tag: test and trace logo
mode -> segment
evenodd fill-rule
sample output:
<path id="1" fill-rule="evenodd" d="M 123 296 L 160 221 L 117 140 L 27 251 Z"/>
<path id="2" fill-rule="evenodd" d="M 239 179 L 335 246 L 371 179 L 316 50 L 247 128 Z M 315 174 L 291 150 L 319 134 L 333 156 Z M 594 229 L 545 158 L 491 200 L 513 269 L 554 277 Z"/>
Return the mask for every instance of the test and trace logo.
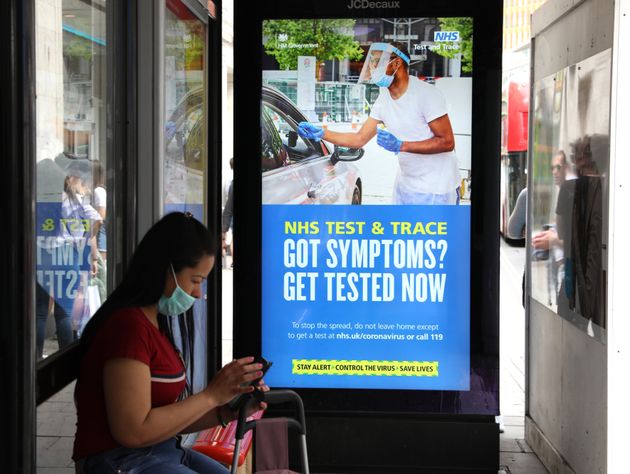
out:
<path id="1" fill-rule="evenodd" d="M 456 42 L 460 41 L 460 31 L 434 31 L 434 42 Z"/>
<path id="2" fill-rule="evenodd" d="M 400 8 L 400 1 L 381 1 L 359 0 L 351 0 L 347 6 L 348 9 L 371 9 L 394 8 Z"/>

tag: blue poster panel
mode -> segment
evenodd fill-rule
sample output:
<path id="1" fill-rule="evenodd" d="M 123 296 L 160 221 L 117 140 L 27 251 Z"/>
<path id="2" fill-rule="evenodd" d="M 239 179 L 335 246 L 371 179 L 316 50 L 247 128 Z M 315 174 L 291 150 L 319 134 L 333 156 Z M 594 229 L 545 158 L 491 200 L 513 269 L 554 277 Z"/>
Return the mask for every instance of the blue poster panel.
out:
<path id="1" fill-rule="evenodd" d="M 263 249 L 262 254 L 262 355 L 274 363 L 265 380 L 272 386 L 306 388 L 442 390 L 470 390 L 470 222 L 472 82 L 472 18 L 419 18 L 267 20 L 263 22 L 263 85 L 260 111 Z M 400 35 L 399 25 L 405 25 L 405 35 Z"/>
<path id="2" fill-rule="evenodd" d="M 263 255 L 263 354 L 275 363 L 266 378 L 272 386 L 346 388 L 464 390 L 469 389 L 469 206 L 291 206 L 265 205 L 263 209 L 263 237 L 265 244 Z"/>

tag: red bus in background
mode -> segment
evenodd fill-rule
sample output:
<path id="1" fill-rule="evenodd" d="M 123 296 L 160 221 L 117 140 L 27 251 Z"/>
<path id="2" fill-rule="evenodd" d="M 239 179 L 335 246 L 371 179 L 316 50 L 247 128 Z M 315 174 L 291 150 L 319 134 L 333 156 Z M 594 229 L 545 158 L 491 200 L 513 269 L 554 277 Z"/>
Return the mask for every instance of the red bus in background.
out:
<path id="1" fill-rule="evenodd" d="M 529 79 L 527 71 L 522 71 L 517 74 L 510 74 L 505 77 L 502 95 L 502 129 L 501 152 L 501 203 L 500 230 L 503 237 L 508 243 L 524 245 L 525 239 L 525 232 L 524 225 L 520 236 L 508 235 L 508 221 L 514 209 L 518 196 L 526 186 L 526 175 L 528 139 L 529 85 Z"/>

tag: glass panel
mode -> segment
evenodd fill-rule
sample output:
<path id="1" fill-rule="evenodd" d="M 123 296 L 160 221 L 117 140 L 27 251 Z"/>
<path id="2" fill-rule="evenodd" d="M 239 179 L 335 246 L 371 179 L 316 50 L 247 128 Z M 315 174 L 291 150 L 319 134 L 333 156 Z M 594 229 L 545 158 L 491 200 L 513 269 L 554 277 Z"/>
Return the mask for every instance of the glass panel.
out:
<path id="1" fill-rule="evenodd" d="M 105 220 L 113 217 L 106 214 L 108 184 L 105 172 L 110 166 L 106 150 L 106 36 L 106 0 L 36 0 L 36 148 L 36 245 L 36 348 L 39 361 L 77 340 L 86 323 L 107 296 L 107 240 Z M 72 464 L 71 455 L 76 419 L 73 391 L 73 383 L 37 408 L 37 472 L 66 472 Z"/>
<path id="2" fill-rule="evenodd" d="M 165 121 L 164 180 L 163 195 L 165 211 L 189 210 L 201 221 L 204 217 L 206 157 L 207 152 L 205 66 L 206 44 L 206 26 L 179 0 L 166 0 L 164 79 L 165 88 L 164 99 Z"/>
<path id="3" fill-rule="evenodd" d="M 532 257 L 531 262 L 532 296 L 553 311 L 583 327 L 590 335 L 601 335 L 606 326 L 606 257 L 608 209 L 610 77 L 611 53 L 607 50 L 535 83 L 532 162 L 532 192 L 531 203 Z"/>
<path id="4" fill-rule="evenodd" d="M 233 359 L 233 286 L 234 247 L 233 204 L 229 200 L 230 188 L 233 182 L 233 168 L 234 164 L 233 151 L 233 140 L 234 136 L 233 123 L 234 114 L 233 103 L 233 92 L 234 88 L 233 75 L 233 1 L 222 2 L 222 34 L 223 38 L 222 51 L 225 66 L 222 107 L 222 199 L 223 217 L 222 234 L 223 238 L 222 279 L 222 339 L 221 343 L 222 353 L 221 361 L 223 366 Z"/>
<path id="5" fill-rule="evenodd" d="M 164 43 L 164 111 L 165 123 L 164 132 L 163 193 L 164 213 L 176 211 L 191 212 L 198 220 L 205 222 L 207 151 L 206 66 L 206 24 L 196 16 L 179 0 L 166 0 Z M 193 379 L 195 391 L 204 387 L 206 380 L 206 301 L 204 297 L 194 304 L 195 361 Z"/>
<path id="6" fill-rule="evenodd" d="M 233 287 L 234 281 L 233 277 L 234 259 L 234 218 L 233 214 L 234 210 L 233 197 L 233 171 L 234 161 L 231 157 L 229 160 L 229 166 L 222 165 L 223 186 L 222 199 L 222 258 L 220 263 L 222 268 L 222 325 L 221 323 L 222 331 L 221 346 L 222 350 L 221 361 L 221 366 L 229 363 L 233 358 Z M 227 95 L 231 105 L 233 95 Z"/>
<path id="7" fill-rule="evenodd" d="M 36 301 L 37 325 L 37 357 L 41 359 L 68 345 L 78 337 L 86 323 L 107 295 L 106 180 L 105 172 L 107 168 L 105 104 L 106 54 L 106 24 L 105 1 L 85 2 L 78 0 L 36 0 L 37 150 L 37 201 L 36 212 L 37 274 Z"/>

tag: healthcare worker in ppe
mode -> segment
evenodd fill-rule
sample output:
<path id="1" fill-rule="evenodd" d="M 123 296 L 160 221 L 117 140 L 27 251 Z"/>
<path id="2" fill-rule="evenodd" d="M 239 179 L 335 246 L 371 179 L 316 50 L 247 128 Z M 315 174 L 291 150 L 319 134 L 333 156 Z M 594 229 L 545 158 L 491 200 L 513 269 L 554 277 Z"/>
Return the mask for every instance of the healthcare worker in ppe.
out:
<path id="1" fill-rule="evenodd" d="M 380 86 L 380 94 L 373 106 L 369 117 L 358 132 L 341 133 L 322 128 L 308 122 L 300 122 L 298 132 L 304 139 L 325 140 L 334 144 L 354 148 L 361 148 L 377 134 L 377 145 L 397 155 L 399 166 L 393 193 L 393 203 L 398 204 L 455 204 L 459 201 L 457 191 L 460 181 L 457 158 L 454 152 L 454 138 L 445 99 L 436 87 L 408 74 L 410 59 L 405 45 L 399 42 L 391 43 L 372 43 L 359 78 L 359 83 L 372 83 Z M 386 129 L 378 128 L 381 123 Z"/>

